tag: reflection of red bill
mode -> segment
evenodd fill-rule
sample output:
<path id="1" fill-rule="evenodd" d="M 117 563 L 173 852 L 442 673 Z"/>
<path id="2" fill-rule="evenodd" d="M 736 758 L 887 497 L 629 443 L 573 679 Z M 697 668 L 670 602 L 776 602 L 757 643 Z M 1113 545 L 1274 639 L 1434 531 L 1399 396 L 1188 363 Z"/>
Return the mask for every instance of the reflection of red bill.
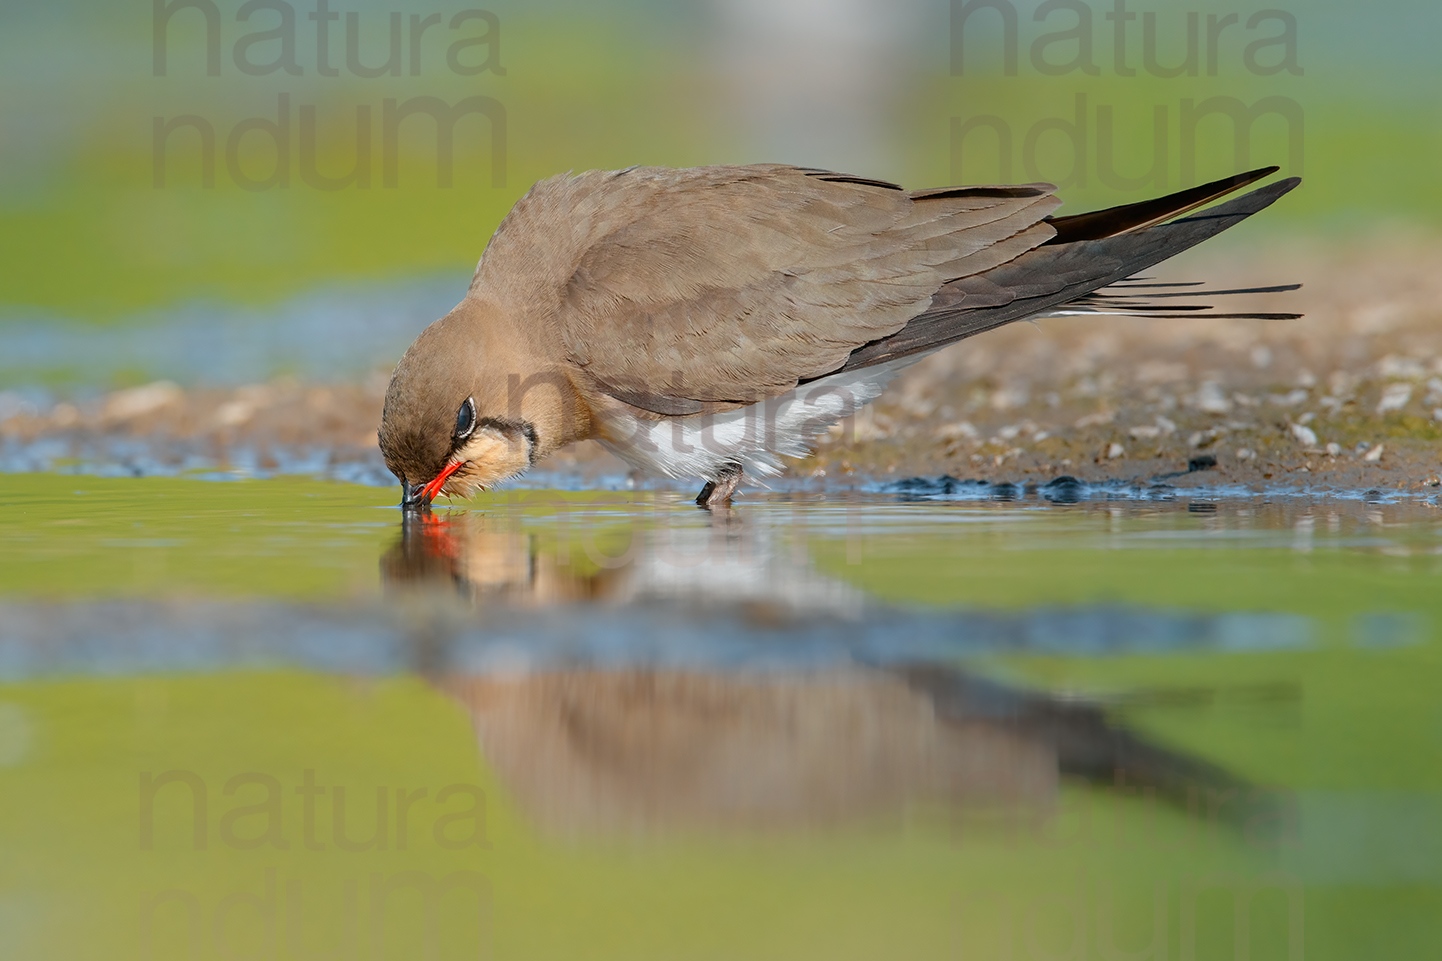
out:
<path id="1" fill-rule="evenodd" d="M 450 531 L 450 522 L 428 513 L 422 517 L 422 535 L 427 551 L 432 555 L 445 557 L 453 560 L 460 556 L 460 545 Z"/>
<path id="2" fill-rule="evenodd" d="M 438 476 L 428 483 L 422 490 L 422 496 L 427 503 L 433 500 L 440 492 L 447 480 L 463 465 L 464 461 L 450 461 L 443 469 Z"/>

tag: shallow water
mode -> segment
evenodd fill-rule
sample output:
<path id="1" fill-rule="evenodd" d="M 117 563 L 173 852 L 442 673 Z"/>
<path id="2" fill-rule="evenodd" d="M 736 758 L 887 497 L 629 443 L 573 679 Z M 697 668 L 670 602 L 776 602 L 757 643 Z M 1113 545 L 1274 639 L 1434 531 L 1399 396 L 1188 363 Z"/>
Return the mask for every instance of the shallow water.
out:
<path id="1" fill-rule="evenodd" d="M 1442 513 L 1433 501 L 1311 497 L 1229 498 L 1222 491 L 1012 491 L 1004 498 L 938 482 L 856 492 L 751 494 L 726 515 L 706 515 L 676 492 L 514 490 L 403 522 L 392 490 L 293 478 L 215 483 L 183 478 L 14 474 L 0 489 L 0 922 L 16 957 L 906 957 L 1141 958 L 1421 956 L 1442 940 Z"/>

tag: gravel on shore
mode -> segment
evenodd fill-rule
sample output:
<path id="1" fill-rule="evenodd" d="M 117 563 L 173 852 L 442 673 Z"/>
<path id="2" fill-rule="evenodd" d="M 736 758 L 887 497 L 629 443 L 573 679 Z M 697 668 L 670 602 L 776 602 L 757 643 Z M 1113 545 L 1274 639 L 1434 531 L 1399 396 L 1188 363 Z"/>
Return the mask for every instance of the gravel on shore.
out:
<path id="1" fill-rule="evenodd" d="M 1245 286 L 1300 281 L 1304 289 L 1291 293 L 1229 298 L 1222 310 L 1299 311 L 1301 320 L 1268 321 L 1197 318 L 1066 317 L 1012 325 L 943 350 L 904 372 L 875 404 L 824 437 L 816 453 L 790 466 L 794 478 L 879 479 L 942 474 L 995 482 L 1034 483 L 1065 474 L 1093 483 L 1187 470 L 1214 471 L 1230 485 L 1428 491 L 1442 482 L 1442 241 L 1415 238 L 1346 251 L 1333 249 L 1279 250 L 1246 261 L 1193 258 L 1164 277 L 1206 276 L 1210 286 Z M 162 469 L 247 467 L 307 472 L 307 465 L 354 465 L 356 477 L 385 479 L 374 438 L 387 376 L 379 371 L 361 383 L 311 384 L 285 379 L 226 389 L 159 382 L 113 392 L 80 404 L 61 402 L 36 410 L 14 394 L 0 393 L 0 469 L 53 469 L 56 464 L 125 460 Z M 545 465 L 551 472 L 626 474 L 625 466 L 592 442 L 558 454 Z"/>

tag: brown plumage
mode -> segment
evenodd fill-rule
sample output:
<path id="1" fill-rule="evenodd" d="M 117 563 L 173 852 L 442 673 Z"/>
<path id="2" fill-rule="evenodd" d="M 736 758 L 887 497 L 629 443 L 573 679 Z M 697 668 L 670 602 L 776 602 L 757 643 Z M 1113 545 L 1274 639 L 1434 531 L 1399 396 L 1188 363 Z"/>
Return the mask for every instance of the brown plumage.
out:
<path id="1" fill-rule="evenodd" d="M 551 178 L 533 187 L 498 227 L 461 304 L 422 333 L 399 362 L 388 389 L 379 437 L 387 465 L 403 484 L 405 506 L 426 505 L 438 492 L 468 494 L 519 473 L 546 454 L 577 439 L 596 438 L 638 468 L 707 479 L 706 504 L 728 500 L 745 469 L 765 474 L 780 469 L 778 456 L 800 454 L 820 431 L 874 397 L 898 368 L 950 343 L 1015 320 L 1064 311 L 1177 314 L 1196 311 L 1198 304 L 1167 305 L 1176 292 L 1130 289 L 1120 282 L 1261 210 L 1299 182 L 1287 179 L 1186 218 L 1173 218 L 1275 171 L 1267 168 L 1148 202 L 1064 218 L 1050 217 L 1060 203 L 1049 184 L 906 191 L 893 184 L 779 164 L 685 169 L 636 168 Z"/>

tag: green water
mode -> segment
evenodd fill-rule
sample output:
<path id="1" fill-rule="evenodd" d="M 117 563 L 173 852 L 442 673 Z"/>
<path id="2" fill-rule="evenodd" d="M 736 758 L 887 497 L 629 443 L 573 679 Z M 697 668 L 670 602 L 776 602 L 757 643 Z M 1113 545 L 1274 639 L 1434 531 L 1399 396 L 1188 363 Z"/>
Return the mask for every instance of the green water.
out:
<path id="1" fill-rule="evenodd" d="M 1442 520 L 1435 505 L 1288 500 L 1193 503 L 900 503 L 884 496 L 752 495 L 730 517 L 708 517 L 676 494 L 499 493 L 403 534 L 392 491 L 299 480 L 223 483 L 12 474 L 0 480 L 0 922 L 7 958 L 544 957 L 1332 958 L 1426 956 L 1442 943 Z M 978 648 L 951 666 L 1010 685 L 1108 705 L 1109 716 L 1152 743 L 1225 770 L 1250 786 L 1179 803 L 1099 780 L 1027 781 L 1038 768 L 1034 742 L 982 722 L 946 727 L 881 665 L 797 659 L 792 669 L 750 670 L 758 651 L 817 643 L 807 627 L 835 614 L 904 645 L 928 618 L 985 618 L 1035 632 L 1045 611 L 1069 612 L 1098 631 L 1097 645 Z M 510 649 L 571 644 L 538 668 L 320 669 L 316 659 L 370 622 L 424 647 L 414 625 L 502 632 Z M 1172 644 L 1126 633 L 1109 611 L 1211 624 L 1275 615 L 1304 629 L 1290 643 Z M 234 658 L 185 611 L 259 611 L 275 638 L 263 663 Z M 1264 786 L 1289 800 L 1268 822 L 1226 814 Z M 624 618 L 659 605 L 692 631 Z M 669 647 L 697 652 L 678 667 L 657 660 Z M 736 656 L 732 634 L 756 629 L 757 643 Z M 16 652 L 63 649 L 41 668 Z M 627 671 L 650 680 L 615 686 Z"/>

